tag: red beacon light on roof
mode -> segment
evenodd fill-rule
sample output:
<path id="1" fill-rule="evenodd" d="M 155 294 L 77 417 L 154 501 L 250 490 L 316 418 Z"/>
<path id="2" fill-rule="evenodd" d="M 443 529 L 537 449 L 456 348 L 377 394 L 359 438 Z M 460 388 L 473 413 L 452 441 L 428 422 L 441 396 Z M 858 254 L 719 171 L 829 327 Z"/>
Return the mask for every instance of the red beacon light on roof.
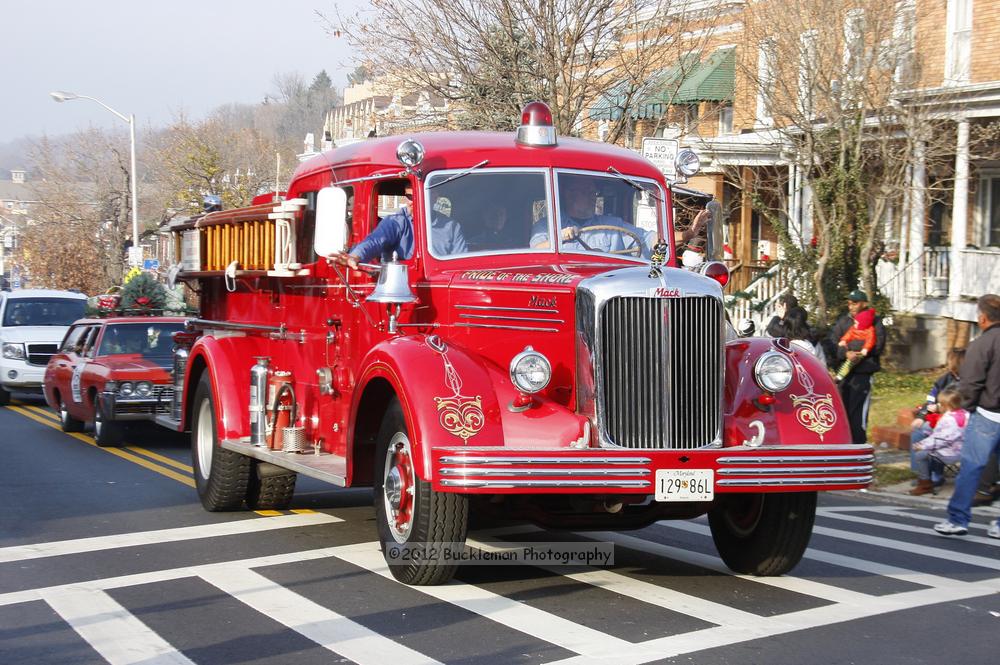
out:
<path id="1" fill-rule="evenodd" d="M 557 137 L 553 122 L 551 110 L 544 102 L 534 101 L 525 105 L 522 110 L 521 124 L 518 128 L 516 134 L 516 143 L 532 146 L 555 146 L 557 142 Z"/>

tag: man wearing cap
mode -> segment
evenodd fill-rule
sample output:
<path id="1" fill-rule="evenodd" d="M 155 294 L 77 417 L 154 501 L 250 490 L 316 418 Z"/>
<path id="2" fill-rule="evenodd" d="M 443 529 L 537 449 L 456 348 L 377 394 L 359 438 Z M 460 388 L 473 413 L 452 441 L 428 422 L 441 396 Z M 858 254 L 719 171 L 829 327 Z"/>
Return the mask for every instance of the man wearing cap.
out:
<path id="1" fill-rule="evenodd" d="M 880 316 L 874 316 L 875 346 L 868 354 L 838 344 L 844 335 L 854 325 L 856 315 L 870 309 L 867 293 L 856 289 L 848 295 L 847 302 L 849 313 L 841 317 L 835 324 L 830 334 L 831 348 L 837 348 L 836 356 L 831 359 L 832 367 L 838 368 L 846 361 L 850 361 L 852 366 L 849 372 L 839 385 L 841 396 L 847 413 L 852 435 L 852 443 L 863 444 L 867 441 L 867 423 L 873 374 L 881 369 L 880 357 L 885 344 L 885 330 Z"/>
<path id="2" fill-rule="evenodd" d="M 991 454 L 1000 448 L 1000 294 L 987 294 L 978 299 L 977 321 L 981 334 L 969 344 L 959 372 L 959 390 L 963 398 L 962 407 L 974 411 L 969 420 L 964 433 L 960 471 L 955 481 L 955 489 L 948 505 L 948 520 L 933 526 L 937 533 L 949 536 L 967 535 L 971 514 L 971 506 L 981 474 Z M 986 533 L 990 538 L 1000 538 L 1000 521 L 993 519 Z"/>

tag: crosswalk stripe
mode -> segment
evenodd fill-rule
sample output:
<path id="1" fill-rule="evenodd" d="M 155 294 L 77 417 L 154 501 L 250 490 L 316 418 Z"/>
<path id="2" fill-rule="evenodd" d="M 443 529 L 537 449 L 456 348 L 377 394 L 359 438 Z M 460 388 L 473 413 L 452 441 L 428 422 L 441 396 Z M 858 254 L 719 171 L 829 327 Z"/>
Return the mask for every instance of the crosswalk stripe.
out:
<path id="1" fill-rule="evenodd" d="M 902 541 L 896 541 L 886 538 L 864 534 L 852 531 L 845 531 L 817 525 L 813 527 L 813 533 L 862 544 L 867 544 L 938 559 L 942 559 L 995 570 L 1000 570 L 1000 561 L 985 557 L 967 554 L 959 552 Z M 662 526 L 668 525 L 672 528 L 705 535 L 711 535 L 708 527 L 702 524 L 680 521 L 667 523 L 658 523 Z"/>
<path id="2" fill-rule="evenodd" d="M 111 665 L 195 665 L 191 661 L 105 593 L 101 591 L 76 588 L 68 588 L 46 595 L 44 599 L 59 615 Z"/>
<path id="3" fill-rule="evenodd" d="M 608 658 L 626 651 L 636 651 L 636 645 L 608 634 L 595 630 L 473 585 L 454 583 L 432 587 L 427 586 L 416 589 L 422 593 L 457 606 L 512 629 L 574 652 L 594 658 Z M 335 556 L 347 562 L 394 581 L 376 542 L 339 547 Z"/>
<path id="4" fill-rule="evenodd" d="M 0 607 L 39 600 L 46 595 L 63 589 L 74 588 L 101 590 L 107 590 L 168 581 L 181 578 L 198 576 L 204 571 L 211 571 L 219 568 L 232 567 L 255 568 L 311 561 L 336 556 L 336 546 L 311 550 L 299 551 L 234 560 L 196 566 L 189 565 L 177 568 L 157 570 L 107 578 L 69 583 L 5 593 L 0 593 Z"/>
<path id="5" fill-rule="evenodd" d="M 836 513 L 825 516 L 833 519 L 874 526 L 886 529 L 902 531 L 927 535 L 933 535 L 931 530 L 891 521 L 875 519 L 843 513 Z M 930 523 L 936 523 L 942 521 L 942 517 L 916 515 L 897 510 L 890 514 Z M 974 542 L 1000 548 L 1000 539 L 995 539 L 983 536 L 962 536 L 963 542 Z M 989 526 L 976 523 L 969 523 L 969 531 L 979 530 L 985 531 Z"/>
<path id="6" fill-rule="evenodd" d="M 341 518 L 321 513 L 285 515 L 275 517 L 242 519 L 223 523 L 103 536 L 71 540 L 48 542 L 0 548 L 0 563 L 107 550 L 111 549 L 222 536 L 227 536 L 289 528 L 309 526 L 342 522 Z"/>
<path id="7" fill-rule="evenodd" d="M 261 613 L 297 632 L 320 645 L 360 665 L 441 665 L 437 661 L 377 633 L 278 584 L 251 570 L 228 567 L 202 572 L 201 578 Z"/>
<path id="8" fill-rule="evenodd" d="M 629 577 L 606 569 L 591 569 L 581 572 L 569 572 L 573 569 L 554 566 L 537 566 L 540 568 L 561 576 L 649 604 L 697 618 L 714 624 L 747 622 L 759 618 L 758 615 L 736 609 L 691 595 Z M 506 547 L 528 546 L 531 544 L 506 541 L 499 543 L 491 543 L 471 538 L 467 542 L 471 546 L 483 549 L 491 549 L 497 546 Z"/>
<path id="9" fill-rule="evenodd" d="M 583 536 L 612 541 L 629 548 L 696 566 L 756 583 L 823 599 L 835 603 L 864 604 L 871 596 L 815 581 L 787 576 L 779 577 L 762 577 L 735 574 L 716 557 L 642 539 L 635 536 L 613 532 L 586 532 Z M 656 523 L 660 526 L 688 525 L 684 521 Z"/>

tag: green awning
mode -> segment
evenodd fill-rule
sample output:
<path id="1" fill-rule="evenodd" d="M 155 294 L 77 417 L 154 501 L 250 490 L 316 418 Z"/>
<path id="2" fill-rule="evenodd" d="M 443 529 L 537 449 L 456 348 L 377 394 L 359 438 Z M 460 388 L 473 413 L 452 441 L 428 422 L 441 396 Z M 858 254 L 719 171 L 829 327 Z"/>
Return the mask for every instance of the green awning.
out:
<path id="1" fill-rule="evenodd" d="M 698 62 L 699 55 L 693 54 L 684 57 L 682 63 L 659 71 L 641 85 L 629 80 L 622 80 L 602 93 L 588 111 L 591 120 L 617 120 L 627 114 L 633 119 L 637 120 L 658 118 L 665 114 L 669 105 L 696 103 L 700 101 L 732 101 L 734 92 L 735 64 L 735 51 L 732 47 L 714 51 L 705 61 Z"/>
<path id="2" fill-rule="evenodd" d="M 617 120 L 626 114 L 635 119 L 657 119 L 665 113 L 667 106 L 663 93 L 665 88 L 676 82 L 680 74 L 680 67 L 672 67 L 659 72 L 642 84 L 629 80 L 623 80 L 603 92 L 589 110 L 589 117 L 593 120 Z"/>
<path id="3" fill-rule="evenodd" d="M 703 101 L 711 101 L 720 102 L 733 100 L 734 92 L 735 68 L 735 49 L 730 47 L 716 50 L 693 71 L 684 81 L 679 88 L 672 102 L 676 104 L 691 104 Z"/>

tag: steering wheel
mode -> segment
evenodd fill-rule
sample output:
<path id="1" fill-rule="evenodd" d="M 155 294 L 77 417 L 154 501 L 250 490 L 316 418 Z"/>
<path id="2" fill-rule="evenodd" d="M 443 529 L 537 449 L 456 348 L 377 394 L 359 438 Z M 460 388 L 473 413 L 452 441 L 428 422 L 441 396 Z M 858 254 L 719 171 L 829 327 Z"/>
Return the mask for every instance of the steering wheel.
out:
<path id="1" fill-rule="evenodd" d="M 630 255 L 634 257 L 641 257 L 644 244 L 644 240 L 639 234 L 632 230 L 614 225 L 601 224 L 580 227 L 579 232 L 575 240 L 581 244 L 589 251 L 595 251 L 581 240 L 580 236 L 585 232 L 592 231 L 610 231 L 617 232 L 632 238 L 634 243 L 633 246 L 623 249 L 606 251 L 606 253 L 618 255 Z"/>

